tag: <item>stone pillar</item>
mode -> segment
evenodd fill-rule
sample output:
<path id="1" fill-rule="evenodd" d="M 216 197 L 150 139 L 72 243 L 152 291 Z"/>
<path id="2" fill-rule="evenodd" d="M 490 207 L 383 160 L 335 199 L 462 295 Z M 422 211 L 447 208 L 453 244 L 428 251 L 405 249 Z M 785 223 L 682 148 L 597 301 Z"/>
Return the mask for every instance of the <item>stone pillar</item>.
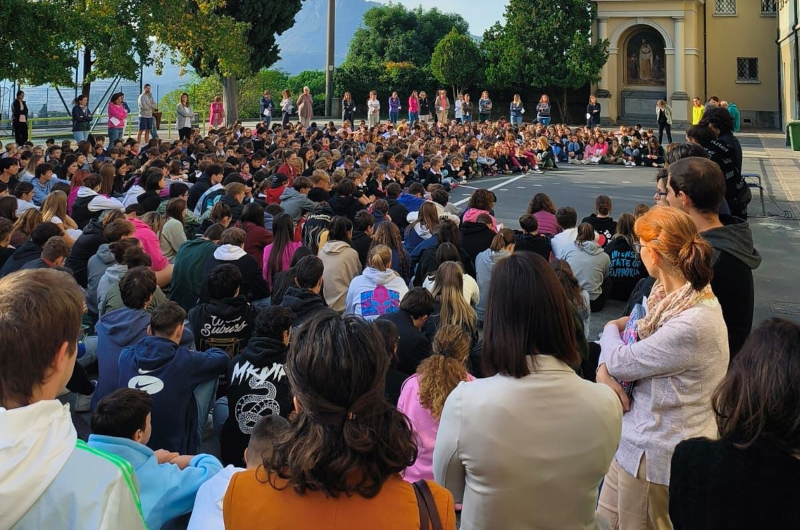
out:
<path id="1" fill-rule="evenodd" d="M 673 63 L 674 91 L 671 96 L 671 104 L 674 122 L 688 122 L 688 113 L 689 97 L 685 90 L 685 42 L 684 17 L 680 17 L 674 17 L 674 58 Z"/>
<path id="2" fill-rule="evenodd" d="M 595 94 L 601 106 L 601 124 L 606 125 L 612 123 L 609 100 L 612 96 L 608 89 L 609 85 L 609 76 L 617 74 L 611 72 L 608 61 L 603 66 L 601 70 L 601 79 Z M 597 37 L 598 42 L 608 39 L 607 22 L 607 18 L 597 18 L 598 28 Z"/>

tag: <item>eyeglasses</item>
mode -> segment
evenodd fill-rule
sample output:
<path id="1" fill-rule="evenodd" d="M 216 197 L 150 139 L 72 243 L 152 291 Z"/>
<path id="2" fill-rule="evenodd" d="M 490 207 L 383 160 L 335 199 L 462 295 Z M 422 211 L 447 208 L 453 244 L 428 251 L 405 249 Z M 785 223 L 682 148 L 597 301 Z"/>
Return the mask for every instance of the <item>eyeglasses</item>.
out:
<path id="1" fill-rule="evenodd" d="M 645 246 L 638 242 L 637 242 L 633 244 L 634 249 L 637 253 L 641 254 L 642 247 L 643 249 L 644 247 Z"/>
<path id="2" fill-rule="evenodd" d="M 661 190 L 657 188 L 654 194 L 654 197 L 657 198 L 662 196 L 666 197 L 668 194 L 669 193 L 665 191 L 661 191 Z"/>

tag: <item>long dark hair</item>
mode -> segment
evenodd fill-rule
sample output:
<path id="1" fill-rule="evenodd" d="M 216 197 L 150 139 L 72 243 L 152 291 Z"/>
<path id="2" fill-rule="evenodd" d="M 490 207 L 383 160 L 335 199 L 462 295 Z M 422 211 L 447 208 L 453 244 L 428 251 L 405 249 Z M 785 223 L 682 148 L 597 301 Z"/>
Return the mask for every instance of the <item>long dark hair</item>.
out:
<path id="1" fill-rule="evenodd" d="M 276 215 L 273 221 L 273 241 L 269 257 L 267 261 L 266 276 L 265 280 L 271 288 L 274 281 L 275 275 L 283 270 L 283 257 L 289 244 L 294 241 L 294 224 L 291 215 L 284 213 Z"/>
<path id="2" fill-rule="evenodd" d="M 528 214 L 533 214 L 543 210 L 552 214 L 555 215 L 556 209 L 552 201 L 546 193 L 537 193 L 532 198 L 529 204 L 527 211 Z"/>
<path id="3" fill-rule="evenodd" d="M 247 221 L 263 228 L 264 226 L 264 208 L 257 202 L 252 202 L 244 206 L 240 220 L 243 226 Z"/>
<path id="4" fill-rule="evenodd" d="M 485 312 L 484 340 L 482 354 L 483 371 L 485 375 L 499 374 L 520 378 L 531 374 L 528 357 L 535 354 L 553 356 L 570 366 L 576 366 L 581 362 L 577 347 L 576 331 L 569 302 L 554 273 L 547 262 L 539 255 L 528 252 L 519 252 L 499 261 L 494 267 Z"/>
<path id="5" fill-rule="evenodd" d="M 738 447 L 747 448 L 765 439 L 787 454 L 797 455 L 800 450 L 800 325 L 783 319 L 773 318 L 764 322 L 751 333 L 738 354 L 731 363 L 727 374 L 712 396 L 712 404 L 721 438 L 735 441 Z"/>
<path id="6" fill-rule="evenodd" d="M 385 381 L 390 361 L 385 351 L 383 340 L 377 328 L 359 317 L 341 316 L 331 311 L 324 311 L 300 327 L 294 334 L 285 367 L 291 391 L 297 400 L 300 409 L 291 421 L 289 429 L 274 441 L 271 459 L 264 461 L 268 483 L 277 489 L 277 479 L 286 479 L 296 492 L 321 491 L 330 497 L 357 494 L 366 498 L 376 497 L 386 480 L 413 464 L 417 456 L 417 447 L 408 420 L 384 399 Z"/>

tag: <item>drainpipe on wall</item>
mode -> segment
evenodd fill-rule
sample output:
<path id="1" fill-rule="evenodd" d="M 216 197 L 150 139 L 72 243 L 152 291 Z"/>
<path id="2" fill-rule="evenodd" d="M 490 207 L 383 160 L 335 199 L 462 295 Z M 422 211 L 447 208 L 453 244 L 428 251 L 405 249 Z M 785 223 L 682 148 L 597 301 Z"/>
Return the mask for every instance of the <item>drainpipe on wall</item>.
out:
<path id="1" fill-rule="evenodd" d="M 709 2 L 705 2 L 703 12 L 703 41 L 704 73 L 704 85 L 703 94 L 704 92 L 703 104 L 708 101 L 708 63 L 707 40 L 707 11 Z"/>
<path id="2" fill-rule="evenodd" d="M 794 0 L 794 23 L 792 31 L 794 38 L 794 44 L 795 60 L 794 65 L 796 89 L 795 94 L 795 102 L 793 113 L 795 119 L 798 119 L 798 106 L 800 103 L 800 51 L 798 48 L 797 34 L 798 36 L 798 24 L 800 24 L 800 15 L 798 12 L 798 0 Z"/>

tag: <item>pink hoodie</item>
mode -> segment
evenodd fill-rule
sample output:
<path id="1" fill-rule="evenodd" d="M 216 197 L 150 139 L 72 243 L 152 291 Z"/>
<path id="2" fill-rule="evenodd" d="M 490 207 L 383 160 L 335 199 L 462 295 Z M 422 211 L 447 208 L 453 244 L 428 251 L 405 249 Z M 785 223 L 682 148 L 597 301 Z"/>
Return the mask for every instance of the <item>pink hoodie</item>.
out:
<path id="1" fill-rule="evenodd" d="M 419 106 L 418 99 L 413 98 L 409 96 L 408 103 L 408 112 L 413 113 L 418 113 L 419 111 Z"/>
<path id="2" fill-rule="evenodd" d="M 123 105 L 116 105 L 112 103 L 109 103 L 108 108 L 108 128 L 123 129 L 127 117 L 127 113 Z M 116 118 L 121 123 L 115 127 L 111 122 L 111 118 Z"/>
<path id="3" fill-rule="evenodd" d="M 421 479 L 434 480 L 432 467 L 434 447 L 439 425 L 439 421 L 433 419 L 429 410 L 422 407 L 419 398 L 419 382 L 418 375 L 414 374 L 404 382 L 398 402 L 398 409 L 409 418 L 418 444 L 418 457 L 414 464 L 406 469 L 404 473 L 404 480 L 412 483 Z M 474 377 L 468 374 L 467 381 L 475 381 Z"/>
<path id="4" fill-rule="evenodd" d="M 161 250 L 159 238 L 145 222 L 137 218 L 131 221 L 135 228 L 133 237 L 139 240 L 145 253 L 151 257 L 152 261 L 152 270 L 157 272 L 163 270 L 169 265 L 169 261 L 164 257 Z"/>

